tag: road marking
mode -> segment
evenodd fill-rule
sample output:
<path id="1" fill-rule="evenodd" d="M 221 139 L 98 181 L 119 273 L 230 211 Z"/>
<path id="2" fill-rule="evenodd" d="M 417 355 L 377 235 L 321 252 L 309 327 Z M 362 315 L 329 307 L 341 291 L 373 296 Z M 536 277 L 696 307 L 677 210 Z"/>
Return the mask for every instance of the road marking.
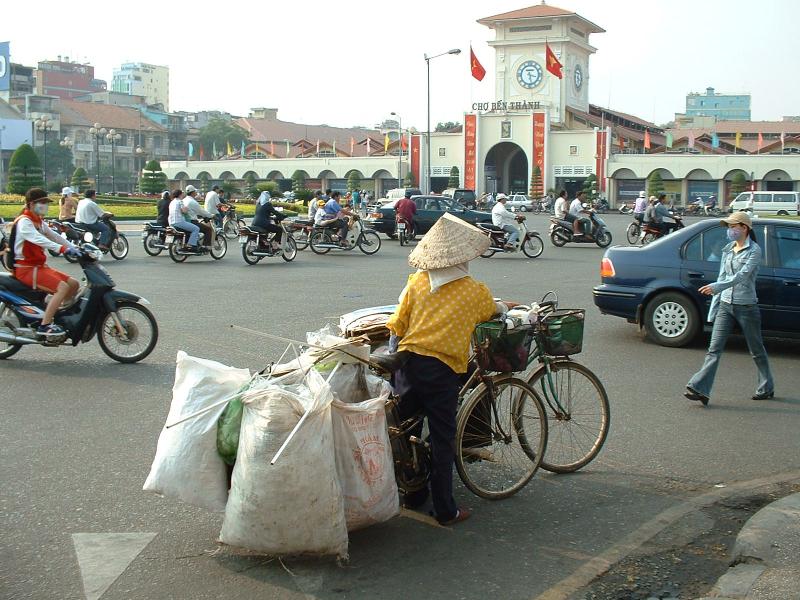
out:
<path id="1" fill-rule="evenodd" d="M 157 533 L 78 533 L 72 535 L 73 542 L 83 583 L 86 600 L 98 600 L 119 577 L 144 548 L 154 539 Z"/>
<path id="2" fill-rule="evenodd" d="M 723 499 L 745 491 L 757 489 L 766 486 L 800 479 L 800 470 L 746 481 L 731 483 L 726 488 L 714 488 L 707 492 L 664 510 L 649 521 L 643 524 L 610 548 L 586 562 L 570 575 L 535 598 L 535 600 L 565 600 L 608 570 L 615 564 L 628 556 L 657 534 L 689 513 L 711 505 Z"/>

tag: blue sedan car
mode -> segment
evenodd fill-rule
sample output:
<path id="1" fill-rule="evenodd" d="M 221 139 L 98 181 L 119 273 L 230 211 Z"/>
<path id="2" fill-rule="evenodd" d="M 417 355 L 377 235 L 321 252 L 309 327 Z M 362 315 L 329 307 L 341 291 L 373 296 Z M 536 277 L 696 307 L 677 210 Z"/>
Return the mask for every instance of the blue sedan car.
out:
<path id="1" fill-rule="evenodd" d="M 725 227 L 717 220 L 706 219 L 664 237 L 644 247 L 613 247 L 607 250 L 601 263 L 601 284 L 593 289 L 594 302 L 602 313 L 621 317 L 640 326 L 654 342 L 664 346 L 677 347 L 687 345 L 704 327 L 711 328 L 706 322 L 711 297 L 699 294 L 698 288 L 717 279 L 721 250 L 726 243 Z M 762 317 L 764 336 L 785 337 L 800 337 L 800 221 L 773 219 L 755 219 L 753 229 L 764 256 L 757 280 L 757 290 Z"/>

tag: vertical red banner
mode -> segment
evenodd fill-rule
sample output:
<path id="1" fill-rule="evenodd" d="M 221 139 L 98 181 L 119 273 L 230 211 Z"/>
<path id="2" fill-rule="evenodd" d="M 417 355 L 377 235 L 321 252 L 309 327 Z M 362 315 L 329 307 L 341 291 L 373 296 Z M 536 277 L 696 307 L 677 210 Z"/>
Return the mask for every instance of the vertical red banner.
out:
<path id="1" fill-rule="evenodd" d="M 476 137 L 477 131 L 477 116 L 473 114 L 465 114 L 464 133 L 465 146 L 464 159 L 464 187 L 472 190 L 476 190 L 476 177 L 477 141 Z"/>
<path id="2" fill-rule="evenodd" d="M 414 181 L 414 185 L 419 188 L 422 184 L 422 180 L 420 167 L 421 139 L 419 135 L 415 135 L 411 137 L 411 166 L 410 164 L 411 171 Z"/>
<path id="3" fill-rule="evenodd" d="M 546 180 L 545 173 L 545 113 L 533 113 L 533 165 L 539 167 L 542 182 Z"/>
<path id="4" fill-rule="evenodd" d="M 607 131 L 598 131 L 596 135 L 596 160 L 595 173 L 598 183 L 598 191 L 602 192 L 606 192 L 606 183 L 605 170 L 606 158 L 607 136 Z"/>

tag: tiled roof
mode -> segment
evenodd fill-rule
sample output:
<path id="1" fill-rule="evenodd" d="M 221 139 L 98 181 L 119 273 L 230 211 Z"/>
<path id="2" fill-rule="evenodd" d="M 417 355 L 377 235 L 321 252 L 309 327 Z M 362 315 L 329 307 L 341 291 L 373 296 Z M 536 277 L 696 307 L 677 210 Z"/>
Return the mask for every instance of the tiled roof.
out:
<path id="1" fill-rule="evenodd" d="M 7 119 L 12 119 L 16 120 L 24 118 L 17 108 L 0 99 L 0 118 Z"/>
<path id="2" fill-rule="evenodd" d="M 95 123 L 100 123 L 107 129 L 113 128 L 123 130 L 140 130 L 144 132 L 166 132 L 165 128 L 149 119 L 137 109 L 122 106 L 73 101 L 61 99 L 58 105 L 62 125 L 83 126 L 91 127 Z"/>
<path id="3" fill-rule="evenodd" d="M 672 130 L 673 134 L 688 135 L 689 130 L 694 132 L 696 136 L 705 132 L 709 133 L 715 131 L 719 135 L 734 135 L 738 132 L 744 134 L 779 134 L 783 132 L 787 135 L 796 135 L 800 134 L 800 122 L 788 121 L 717 121 L 713 127 L 705 128 L 676 129 Z"/>
<path id="4" fill-rule="evenodd" d="M 622 119 L 628 120 L 645 128 L 661 131 L 663 129 L 654 123 L 650 122 L 629 114 L 595 105 L 590 104 L 590 111 L 602 111 L 616 116 Z"/>
<path id="5" fill-rule="evenodd" d="M 494 22 L 499 21 L 542 18 L 565 16 L 574 16 L 580 19 L 590 26 L 593 32 L 600 33 L 605 32 L 602 28 L 582 17 L 573 11 L 570 11 L 546 4 L 543 0 L 540 4 L 479 19 L 477 22 L 484 25 L 491 26 Z"/>
<path id="6" fill-rule="evenodd" d="M 286 139 L 290 144 L 289 157 L 299 156 L 302 150 L 300 142 L 305 141 L 305 148 L 315 148 L 319 139 L 321 148 L 330 149 L 335 139 L 337 152 L 350 156 L 351 138 L 355 141 L 352 156 L 367 156 L 367 138 L 370 138 L 370 154 L 383 153 L 384 136 L 380 131 L 355 128 L 341 128 L 324 125 L 308 125 L 282 121 L 274 119 L 241 118 L 234 121 L 247 132 L 249 141 L 259 143 L 260 148 L 270 149 L 270 142 L 274 143 L 275 157 L 286 158 Z"/>

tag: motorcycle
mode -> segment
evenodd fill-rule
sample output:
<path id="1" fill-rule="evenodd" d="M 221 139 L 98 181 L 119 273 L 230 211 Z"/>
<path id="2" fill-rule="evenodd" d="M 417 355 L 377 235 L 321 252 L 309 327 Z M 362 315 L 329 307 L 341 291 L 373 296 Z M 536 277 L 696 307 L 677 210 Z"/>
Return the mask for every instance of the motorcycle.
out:
<path id="1" fill-rule="evenodd" d="M 522 215 L 517 215 L 515 219 L 517 223 L 518 235 L 518 239 L 513 243 L 512 248 L 506 249 L 507 244 L 508 234 L 501 228 L 489 223 L 477 223 L 477 226 L 485 232 L 490 238 L 490 246 L 481 256 L 485 258 L 491 257 L 496 253 L 515 253 L 521 250 L 527 257 L 536 258 L 542 254 L 544 247 L 544 243 L 538 232 L 534 231 L 528 231 L 525 222 L 526 218 Z"/>
<path id="2" fill-rule="evenodd" d="M 620 214 L 632 214 L 633 212 L 634 206 L 630 203 L 624 203 L 620 205 L 618 210 Z"/>
<path id="3" fill-rule="evenodd" d="M 342 244 L 337 243 L 333 238 L 339 225 L 331 225 L 315 226 L 309 242 L 312 251 L 317 254 L 326 254 L 331 250 L 350 251 L 357 246 L 364 254 L 371 255 L 379 251 L 381 246 L 381 241 L 378 235 L 374 230 L 366 228 L 363 224 L 360 216 L 354 214 L 350 216 L 352 223 L 348 230 L 347 236 Z"/>
<path id="4" fill-rule="evenodd" d="M 646 223 L 641 230 L 640 239 L 642 245 L 646 245 L 651 242 L 664 236 L 665 235 L 660 228 L 650 223 Z M 680 215 L 674 214 L 671 216 L 675 220 L 676 226 L 672 231 L 681 229 L 685 226 Z"/>
<path id="5" fill-rule="evenodd" d="M 410 223 L 405 219 L 401 217 L 396 217 L 396 227 L 395 234 L 399 242 L 400 246 L 403 246 L 414 240 L 416 236 L 416 232 L 414 226 L 413 221 Z"/>
<path id="6" fill-rule="evenodd" d="M 595 203 L 594 208 L 598 213 L 603 214 L 607 212 L 609 208 L 609 204 L 605 199 L 601 198 Z"/>
<path id="7" fill-rule="evenodd" d="M 246 263 L 252 265 L 256 264 L 266 257 L 281 256 L 285 262 L 291 262 L 297 255 L 297 245 L 288 227 L 281 222 L 281 227 L 283 231 L 283 243 L 280 248 L 273 250 L 272 243 L 275 233 L 261 233 L 253 230 L 246 226 L 239 227 L 239 241 L 242 247 L 242 256 Z"/>
<path id="8" fill-rule="evenodd" d="M 313 220 L 307 219 L 286 219 L 286 226 L 294 239 L 298 250 L 302 251 L 308 247 L 310 238 L 313 231 L 314 225 Z"/>
<path id="9" fill-rule="evenodd" d="M 144 225 L 141 236 L 144 251 L 151 256 L 159 256 L 163 250 L 168 249 L 168 245 L 166 242 L 166 235 L 167 227 L 155 223 L 147 222 Z"/>
<path id="10" fill-rule="evenodd" d="M 550 219 L 551 223 L 549 231 L 551 241 L 554 246 L 561 247 L 570 242 L 579 243 L 596 243 L 600 248 L 605 248 L 611 244 L 612 240 L 612 235 L 604 221 L 596 214 L 594 210 L 585 210 L 583 214 L 588 214 L 591 222 L 591 231 L 580 236 L 575 236 L 572 222 L 555 218 Z"/>
<path id="11" fill-rule="evenodd" d="M 4 219 L 0 216 L 0 264 L 8 271 L 5 260 L 5 255 L 9 249 L 9 240 L 8 235 L 6 232 L 6 224 Z"/>
<path id="12" fill-rule="evenodd" d="M 83 224 L 66 221 L 60 221 L 53 219 L 48 222 L 48 226 L 74 244 L 80 244 L 82 240 L 86 241 L 94 246 L 100 237 L 93 232 L 87 230 Z M 101 252 L 110 254 L 116 260 L 122 260 L 129 254 L 129 243 L 125 235 L 119 232 L 116 225 L 108 217 L 100 218 L 111 230 L 112 235 L 108 249 L 102 249 Z M 65 254 L 64 256 L 67 261 L 71 263 L 77 262 L 77 258 Z M 87 239 L 87 235 L 92 236 Z"/>
<path id="13" fill-rule="evenodd" d="M 42 338 L 35 331 L 45 312 L 46 294 L 23 284 L 8 274 L 0 273 L 0 359 L 6 359 L 18 352 L 22 346 L 34 344 L 50 347 L 88 342 L 96 335 L 101 348 L 110 358 L 122 363 L 134 363 L 146 358 L 154 349 L 158 339 L 158 327 L 155 318 L 145 305 L 150 303 L 141 296 L 115 289 L 115 283 L 99 262 L 103 253 L 95 246 L 87 242 L 80 245 L 80 255 L 75 258 L 83 269 L 85 283 L 72 301 L 57 312 L 54 322 L 65 330 L 63 336 Z"/>
<path id="14" fill-rule="evenodd" d="M 243 218 L 238 217 L 235 205 L 224 203 L 219 205 L 219 210 L 224 213 L 221 228 L 226 238 L 231 239 L 235 239 L 239 234 L 239 228 L 247 225 Z"/>
<path id="15" fill-rule="evenodd" d="M 224 236 L 221 227 L 215 227 L 215 239 L 210 246 L 198 245 L 196 250 L 189 249 L 186 244 L 189 237 L 189 233 L 185 231 L 171 227 L 166 227 L 165 244 L 167 245 L 170 258 L 177 263 L 183 262 L 190 256 L 201 256 L 210 254 L 213 259 L 218 260 L 222 259 L 227 252 L 227 241 Z M 198 244 L 202 244 L 204 234 L 201 230 L 199 237 Z M 208 223 L 210 219 L 204 219 L 204 222 Z"/>

